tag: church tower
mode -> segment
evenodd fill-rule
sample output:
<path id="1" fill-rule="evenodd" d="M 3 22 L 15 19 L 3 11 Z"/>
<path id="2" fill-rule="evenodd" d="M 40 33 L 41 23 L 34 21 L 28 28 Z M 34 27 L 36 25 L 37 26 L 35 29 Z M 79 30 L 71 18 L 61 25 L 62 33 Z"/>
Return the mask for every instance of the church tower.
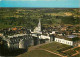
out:
<path id="1" fill-rule="evenodd" d="M 40 33 L 41 29 L 41 19 L 39 19 L 38 28 Z"/>
<path id="2" fill-rule="evenodd" d="M 41 19 L 39 19 L 39 21 L 38 25 L 34 30 L 34 32 L 42 34 L 40 33 L 42 33 L 41 30 Z"/>

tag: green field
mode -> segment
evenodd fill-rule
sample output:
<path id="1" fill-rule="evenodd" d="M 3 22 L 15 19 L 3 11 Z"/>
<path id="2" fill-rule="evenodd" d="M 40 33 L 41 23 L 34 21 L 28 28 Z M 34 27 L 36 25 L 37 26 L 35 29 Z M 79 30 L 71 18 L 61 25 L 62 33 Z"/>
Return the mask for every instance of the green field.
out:
<path id="1" fill-rule="evenodd" d="M 61 57 L 54 54 L 52 54 L 42 50 L 33 50 L 33 51 L 25 53 L 21 55 L 17 56 L 18 57 Z"/>
<path id="2" fill-rule="evenodd" d="M 70 47 L 70 46 L 59 43 L 55 42 L 53 42 L 51 43 L 39 46 L 38 48 L 27 52 L 18 56 L 19 57 L 54 57 L 52 56 L 56 57 L 60 57 L 57 55 L 53 54 L 46 51 L 44 51 L 47 50 L 55 53 L 59 53 L 57 50 L 65 48 Z M 41 49 L 46 49 L 44 50 Z"/>
<path id="3" fill-rule="evenodd" d="M 57 55 L 58 54 L 62 55 L 62 56 L 75 57 L 80 57 L 80 54 L 78 54 L 74 56 L 71 56 L 77 52 L 75 51 L 79 51 L 80 53 L 80 47 L 75 48 L 75 49 L 64 52 L 61 52 L 67 50 L 73 47 L 71 47 L 71 46 L 59 43 L 55 42 L 51 42 L 53 43 L 45 44 L 44 46 L 44 44 L 40 46 L 39 46 L 35 49 L 32 48 L 33 50 L 27 52 L 16 57 L 61 57 Z M 48 52 L 49 50 L 51 52 Z M 46 51 L 47 49 L 48 51 Z M 56 54 L 54 54 L 55 52 Z M 59 51 L 60 51 L 60 52 L 59 53 Z M 52 52 L 54 53 L 51 53 Z"/>
<path id="4" fill-rule="evenodd" d="M 80 23 L 80 21 L 79 23 L 80 19 L 79 16 L 80 18 L 80 13 L 79 8 L 74 9 L 72 8 L 73 9 L 65 8 L 66 9 L 62 8 L 58 9 L 60 8 L 0 8 L 0 29 L 12 27 L 19 26 L 23 26 L 24 27 L 31 28 L 29 29 L 36 27 L 34 26 L 38 26 L 36 24 L 38 23 L 38 19 L 41 19 L 42 26 L 42 28 L 44 24 L 52 26 L 50 25 L 54 26 L 52 25 L 63 24 L 74 24 L 72 25 L 76 24 L 75 25 Z M 68 13 L 67 15 L 64 13 Z M 71 13 L 71 14 L 70 16 L 69 14 Z M 68 14 L 69 16 L 67 16 Z"/>
<path id="5" fill-rule="evenodd" d="M 73 57 L 80 57 L 80 54 L 77 55 Z"/>
<path id="6" fill-rule="evenodd" d="M 43 46 L 40 46 L 40 48 L 46 49 L 51 51 L 54 52 L 58 53 L 57 49 L 58 50 L 65 48 L 70 47 L 70 46 L 63 44 L 55 42 L 52 43 L 48 44 L 47 44 Z"/>
<path id="7" fill-rule="evenodd" d="M 76 53 L 76 51 L 79 51 L 79 54 L 72 57 L 80 57 L 80 47 L 77 48 L 73 49 L 74 50 L 70 50 L 66 52 L 65 53 L 65 54 L 70 55 L 70 56 Z"/>

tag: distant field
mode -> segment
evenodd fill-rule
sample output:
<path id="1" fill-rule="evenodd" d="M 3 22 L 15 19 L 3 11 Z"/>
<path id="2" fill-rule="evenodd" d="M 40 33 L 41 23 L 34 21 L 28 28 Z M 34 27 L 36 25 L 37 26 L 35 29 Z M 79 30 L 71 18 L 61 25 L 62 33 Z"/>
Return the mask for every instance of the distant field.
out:
<path id="1" fill-rule="evenodd" d="M 74 25 L 75 23 L 75 25 L 80 23 L 80 21 L 79 23 L 80 19 L 79 16 L 80 18 L 80 13 L 79 8 L 73 9 L 72 7 L 71 9 L 67 8 L 0 8 L 0 29 L 13 27 L 20 26 L 26 27 L 30 29 L 32 28 L 32 29 L 37 26 L 38 20 L 39 19 L 41 19 L 42 26 L 42 28 L 44 24 L 51 26 L 59 24 L 69 24 Z"/>
<path id="2" fill-rule="evenodd" d="M 58 13 L 46 13 L 46 15 L 58 16 L 67 16 L 62 12 Z"/>

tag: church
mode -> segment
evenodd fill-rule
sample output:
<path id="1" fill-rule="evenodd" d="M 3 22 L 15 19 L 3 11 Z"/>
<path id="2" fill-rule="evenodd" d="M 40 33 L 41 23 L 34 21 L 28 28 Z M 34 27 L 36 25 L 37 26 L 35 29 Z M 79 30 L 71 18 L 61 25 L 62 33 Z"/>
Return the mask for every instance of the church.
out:
<path id="1" fill-rule="evenodd" d="M 39 19 L 39 21 L 38 26 L 34 29 L 34 33 L 37 33 L 42 34 L 41 29 L 41 21 L 40 23 L 41 19 Z"/>
<path id="2" fill-rule="evenodd" d="M 41 19 L 39 19 L 39 21 L 38 26 L 33 30 L 35 31 L 31 32 L 33 37 L 36 39 L 37 37 L 38 41 L 37 39 L 38 43 L 38 44 L 47 43 L 51 42 L 52 40 L 51 41 L 52 36 L 51 38 L 49 34 L 42 34 L 41 27 Z M 35 41 L 35 40 L 34 39 L 34 41 Z"/>

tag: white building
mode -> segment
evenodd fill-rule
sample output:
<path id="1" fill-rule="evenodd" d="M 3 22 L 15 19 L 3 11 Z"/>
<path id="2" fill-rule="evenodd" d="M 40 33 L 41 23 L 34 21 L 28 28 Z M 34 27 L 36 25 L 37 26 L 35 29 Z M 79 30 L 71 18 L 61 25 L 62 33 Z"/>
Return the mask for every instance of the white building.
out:
<path id="1" fill-rule="evenodd" d="M 33 33 L 38 33 L 42 34 L 41 29 L 41 23 L 39 18 L 39 20 L 38 27 L 35 28 Z"/>
<path id="2" fill-rule="evenodd" d="M 46 35 L 43 35 L 39 36 L 39 39 L 41 39 L 45 41 L 45 43 L 49 43 L 50 41 L 50 36 Z"/>
<path id="3" fill-rule="evenodd" d="M 60 43 L 72 46 L 78 46 L 80 42 L 79 38 L 75 36 L 71 35 L 67 36 L 66 37 L 64 36 L 59 36 L 55 37 L 55 41 Z"/>
<path id="4" fill-rule="evenodd" d="M 73 46 L 73 41 L 65 40 L 66 39 L 55 38 L 55 41 L 60 43 L 69 45 Z"/>
<path id="5" fill-rule="evenodd" d="M 49 34 L 57 34 L 55 33 L 59 31 L 53 31 Z"/>

